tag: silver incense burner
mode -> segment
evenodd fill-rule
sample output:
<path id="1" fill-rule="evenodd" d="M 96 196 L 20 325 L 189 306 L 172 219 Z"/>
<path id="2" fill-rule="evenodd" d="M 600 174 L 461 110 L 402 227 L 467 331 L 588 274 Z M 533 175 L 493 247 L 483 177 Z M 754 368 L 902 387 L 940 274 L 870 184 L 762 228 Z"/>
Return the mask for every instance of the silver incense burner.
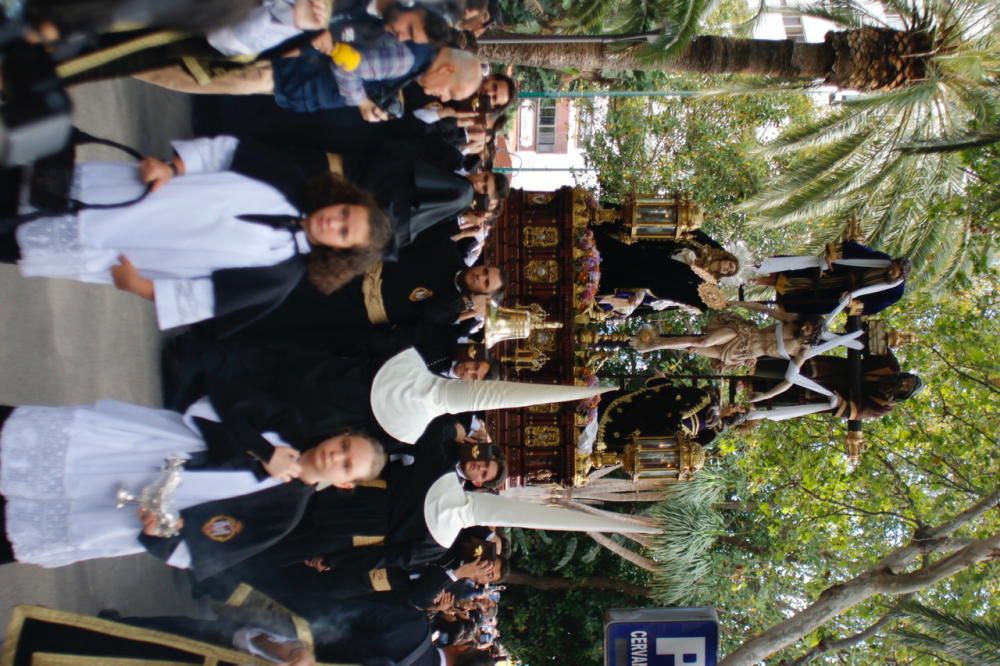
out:
<path id="1" fill-rule="evenodd" d="M 123 486 L 116 494 L 116 507 L 120 509 L 130 505 L 135 504 L 155 515 L 158 520 L 156 536 L 167 538 L 172 537 L 179 533 L 181 523 L 179 514 L 170 508 L 171 496 L 182 481 L 182 471 L 186 458 L 176 455 L 172 455 L 164 460 L 159 479 L 144 488 L 136 495 Z"/>

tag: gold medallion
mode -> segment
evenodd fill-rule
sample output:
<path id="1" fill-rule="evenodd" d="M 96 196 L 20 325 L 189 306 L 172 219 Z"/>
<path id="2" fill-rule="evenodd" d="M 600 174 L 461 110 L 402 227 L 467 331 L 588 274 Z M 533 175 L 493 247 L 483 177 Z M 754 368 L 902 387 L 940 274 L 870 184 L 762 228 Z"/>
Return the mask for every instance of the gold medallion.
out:
<path id="1" fill-rule="evenodd" d="M 418 287 L 410 293 L 409 298 L 410 302 L 418 302 L 431 297 L 434 295 L 433 291 L 424 287 Z"/>
<path id="2" fill-rule="evenodd" d="M 242 523 L 231 516 L 221 515 L 216 515 L 205 522 L 201 529 L 202 533 L 211 540 L 218 542 L 226 542 L 232 539 L 242 531 L 243 527 Z"/>

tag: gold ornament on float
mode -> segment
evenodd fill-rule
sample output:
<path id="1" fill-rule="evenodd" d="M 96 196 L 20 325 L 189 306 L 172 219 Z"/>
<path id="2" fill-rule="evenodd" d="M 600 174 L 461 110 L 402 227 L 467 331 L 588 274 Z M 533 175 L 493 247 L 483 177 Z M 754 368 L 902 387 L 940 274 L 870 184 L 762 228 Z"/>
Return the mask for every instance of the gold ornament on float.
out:
<path id="1" fill-rule="evenodd" d="M 558 244 L 558 229 L 553 226 L 528 226 L 523 228 L 522 244 L 527 248 L 554 247 Z"/>
<path id="2" fill-rule="evenodd" d="M 523 270 L 524 277 L 528 282 L 537 283 L 554 283 L 558 281 L 559 277 L 559 268 L 557 260 L 529 260 Z"/>
<path id="3" fill-rule="evenodd" d="M 559 428 L 555 426 L 539 426 L 526 426 L 524 429 L 524 445 L 529 448 L 539 448 L 556 447 L 560 445 L 561 441 L 561 433 Z"/>

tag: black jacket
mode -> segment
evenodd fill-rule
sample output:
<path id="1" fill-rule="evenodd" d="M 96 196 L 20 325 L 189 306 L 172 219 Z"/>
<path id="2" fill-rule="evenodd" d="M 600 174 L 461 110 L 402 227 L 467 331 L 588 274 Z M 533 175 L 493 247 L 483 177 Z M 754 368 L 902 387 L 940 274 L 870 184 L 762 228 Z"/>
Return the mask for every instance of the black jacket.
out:
<path id="1" fill-rule="evenodd" d="M 420 234 L 440 222 L 456 215 L 471 206 L 474 193 L 471 182 L 453 172 L 457 165 L 434 163 L 436 150 L 430 150 L 420 141 L 413 142 L 386 140 L 363 151 L 344 154 L 343 162 L 345 177 L 373 194 L 380 205 L 390 216 L 393 222 L 397 250 L 412 244 Z"/>
<path id="2" fill-rule="evenodd" d="M 217 335 L 228 335 L 244 327 L 274 310 L 289 296 L 306 274 L 307 260 L 305 255 L 297 254 L 282 262 L 269 266 L 224 269 L 213 272 L 212 278 L 215 301 L 215 317 L 210 325 Z M 317 150 L 293 149 L 279 150 L 249 141 L 240 141 L 229 170 L 231 170 L 272 186 L 284 195 L 286 199 L 302 212 L 306 212 L 305 191 L 306 184 L 312 177 L 327 172 L 328 164 L 325 153 Z"/>

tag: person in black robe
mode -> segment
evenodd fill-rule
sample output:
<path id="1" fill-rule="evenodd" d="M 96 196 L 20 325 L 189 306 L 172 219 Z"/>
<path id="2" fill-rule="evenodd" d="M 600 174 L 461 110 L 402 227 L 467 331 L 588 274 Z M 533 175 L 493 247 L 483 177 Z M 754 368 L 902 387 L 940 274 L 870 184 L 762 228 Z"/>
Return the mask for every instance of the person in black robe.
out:
<path id="1" fill-rule="evenodd" d="M 373 324 L 414 324 L 421 323 L 449 326 L 484 315 L 488 296 L 504 288 L 503 274 L 496 267 L 484 266 L 467 268 L 454 242 L 446 238 L 433 238 L 410 247 L 400 254 L 399 261 L 376 264 L 365 275 L 354 280 L 335 292 L 326 295 L 303 280 L 280 306 L 244 330 L 247 339 L 261 341 L 285 341 L 293 334 L 299 341 L 329 344 L 332 338 L 364 335 Z"/>
<path id="2" fill-rule="evenodd" d="M 456 445 L 458 434 L 452 417 L 439 417 L 407 452 L 415 458 L 414 464 L 390 463 L 384 473 L 384 483 L 368 484 L 343 493 L 327 491 L 309 506 L 313 522 L 334 526 L 342 516 L 350 516 L 347 529 L 336 528 L 343 537 L 321 555 L 323 561 L 312 561 L 318 569 L 345 567 L 329 578 L 304 564 L 311 556 L 288 562 L 287 552 L 296 552 L 292 543 L 263 552 L 208 580 L 199 579 L 198 591 L 225 600 L 239 584 L 245 582 L 265 593 L 295 612 L 308 618 L 321 614 L 326 600 L 339 597 L 338 587 L 346 580 L 368 581 L 375 591 L 389 589 L 388 569 L 410 569 L 432 564 L 447 555 L 447 548 L 435 542 L 429 534 L 422 509 L 427 492 L 439 478 L 471 468 L 462 464 Z M 483 478 L 494 483 L 503 478 L 502 460 L 496 460 L 483 472 Z M 310 538 L 307 531 L 298 540 Z"/>
<path id="3" fill-rule="evenodd" d="M 72 465 L 48 471 L 25 454 L 42 426 L 53 436 L 63 436 L 63 458 L 87 460 L 97 466 L 120 453 L 132 463 L 113 468 L 127 478 L 146 478 L 153 468 L 137 444 L 160 443 L 161 454 L 153 454 L 154 460 L 168 454 L 184 457 L 184 469 L 194 487 L 197 472 L 219 472 L 178 511 L 181 523 L 173 536 L 164 537 L 162 519 L 144 508 L 139 510 L 143 529 L 137 542 L 174 566 L 191 569 L 198 576 L 210 575 L 229 562 L 236 562 L 279 541 L 298 524 L 312 495 L 324 484 L 353 489 L 354 483 L 376 478 L 387 460 L 380 442 L 357 429 L 337 428 L 321 434 L 281 427 L 291 421 L 268 414 L 268 420 L 253 422 L 232 409 L 220 421 L 191 415 L 192 426 L 173 413 L 106 401 L 95 406 L 45 408 L 0 406 L 3 464 L 23 471 L 6 486 L 1 525 L 12 543 L 0 548 L 8 558 L 51 567 L 97 557 L 111 557 L 134 552 L 135 547 L 114 517 L 101 512 L 115 513 L 113 492 L 106 505 L 98 500 L 112 471 L 93 477 L 89 472 L 75 472 Z M 59 507 L 65 514 L 60 525 L 93 520 L 92 534 L 67 528 L 63 534 L 55 527 L 41 540 L 28 522 L 40 506 Z M 38 495 L 31 475 L 50 476 L 64 480 L 50 485 L 50 493 Z M 263 435 L 280 429 L 283 446 L 275 445 Z M 59 449 L 49 449 L 50 455 L 58 455 Z M 327 550 L 318 545 L 317 556 Z"/>
<path id="4" fill-rule="evenodd" d="M 122 180 L 131 187 L 132 167 L 118 164 L 121 170 L 94 177 L 84 192 L 78 221 L 82 245 L 59 244 L 47 229 L 69 213 L 63 207 L 24 217 L 15 232 L 0 234 L 0 261 L 20 261 L 23 273 L 86 280 L 113 280 L 118 288 L 167 305 L 158 311 L 162 328 L 210 318 L 206 325 L 222 336 L 237 330 L 277 307 L 301 279 L 308 281 L 324 294 L 332 292 L 376 263 L 389 237 L 389 222 L 368 194 L 330 174 L 326 154 L 315 150 L 280 151 L 229 136 L 178 142 L 174 162 L 144 158 L 137 175 L 156 191 L 130 202 L 91 203 L 88 188 L 100 199 L 105 188 L 115 192 Z M 218 213 L 211 208 L 202 215 L 192 202 L 200 184 L 222 170 L 250 178 L 257 183 L 227 181 L 265 202 L 265 215 L 251 203 L 236 204 L 223 185 L 218 195 L 233 204 Z M 203 253 L 198 255 L 196 233 L 206 226 L 223 228 L 222 236 L 211 236 Z M 128 232 L 132 218 L 150 225 L 149 237 L 137 242 Z M 273 242 L 260 242 L 257 225 L 275 228 Z M 188 226 L 179 226 L 168 211 L 177 207 Z M 201 279 L 208 283 L 205 290 L 196 282 L 170 283 L 168 277 L 183 280 Z M 125 257 L 112 266 L 115 254 L 130 255 L 135 250 L 135 266 Z M 86 174 L 97 164 L 79 164 L 75 171 Z M 227 247 L 247 243 L 243 252 L 226 253 Z M 180 154 L 193 163 L 189 175 Z M 266 214 L 269 210 L 290 214 Z"/>
<path id="5" fill-rule="evenodd" d="M 853 241 L 845 241 L 840 248 L 839 256 L 830 258 L 830 266 L 826 269 L 814 268 L 783 271 L 758 280 L 759 284 L 774 286 L 779 306 L 786 311 L 807 314 L 826 314 L 832 312 L 840 302 L 843 296 L 861 289 L 882 287 L 878 290 L 855 298 L 862 306 L 861 315 L 875 315 L 900 300 L 904 294 L 910 263 L 906 258 L 893 258 L 889 255 Z M 882 261 L 884 266 L 854 266 L 840 260 Z"/>
<path id="6" fill-rule="evenodd" d="M 600 294 L 612 294 L 639 289 L 644 289 L 651 293 L 655 301 L 661 299 L 671 301 L 675 304 L 702 312 L 708 307 L 704 295 L 704 285 L 711 284 L 686 264 L 672 259 L 666 248 L 649 243 L 626 244 L 599 228 L 593 232 L 600 256 Z"/>
<path id="7" fill-rule="evenodd" d="M 807 360 L 800 370 L 802 375 L 814 381 L 835 394 L 841 399 L 837 407 L 830 409 L 835 416 L 852 420 L 867 420 L 881 417 L 890 412 L 897 403 L 911 397 L 924 386 L 920 378 L 910 373 L 902 372 L 897 359 L 890 354 L 864 356 L 861 361 L 861 392 L 858 396 L 851 384 L 850 362 L 846 357 L 818 356 Z M 762 395 L 785 381 L 786 360 L 761 359 L 749 380 L 754 391 Z M 799 385 L 794 385 L 772 398 L 755 403 L 758 409 L 826 402 L 828 398 Z"/>
<path id="8" fill-rule="evenodd" d="M 331 357 L 348 357 L 354 359 L 351 364 L 363 363 L 363 358 L 376 362 L 384 360 L 411 346 L 416 348 L 431 371 L 443 377 L 478 380 L 500 378 L 500 365 L 480 343 L 455 343 L 457 331 L 452 327 L 417 324 L 413 325 L 371 327 L 364 335 L 331 336 L 325 344 L 288 341 L 284 342 L 262 343 L 244 340 L 216 340 L 190 332 L 172 338 L 165 343 L 162 360 L 164 407 L 182 412 L 193 402 L 209 393 L 209 383 L 250 381 L 255 387 L 280 373 L 287 372 L 290 366 L 304 365 L 314 358 L 321 364 Z"/>

